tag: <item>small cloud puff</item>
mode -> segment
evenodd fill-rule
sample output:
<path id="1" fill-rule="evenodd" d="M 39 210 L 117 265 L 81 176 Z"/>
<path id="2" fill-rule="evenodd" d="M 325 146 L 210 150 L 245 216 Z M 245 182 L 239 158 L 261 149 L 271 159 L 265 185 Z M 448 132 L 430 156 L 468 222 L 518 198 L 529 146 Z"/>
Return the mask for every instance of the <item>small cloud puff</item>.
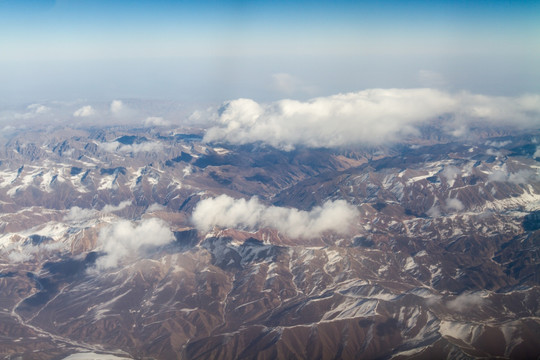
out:
<path id="1" fill-rule="evenodd" d="M 73 222 L 85 221 L 91 219 L 95 217 L 97 212 L 93 209 L 89 209 L 81 208 L 77 206 L 75 206 L 70 208 L 68 212 L 64 217 L 64 221 Z"/>
<path id="2" fill-rule="evenodd" d="M 450 198 L 446 200 L 446 209 L 449 210 L 461 211 L 462 210 L 465 208 L 463 204 L 459 199 L 455 198 Z"/>
<path id="3" fill-rule="evenodd" d="M 73 113 L 73 116 L 78 117 L 87 117 L 95 115 L 96 113 L 93 107 L 89 105 L 87 105 L 80 108 Z"/>
<path id="4" fill-rule="evenodd" d="M 136 115 L 135 111 L 120 100 L 113 100 L 110 105 L 109 110 L 110 108 L 110 114 L 114 117 L 120 119 L 125 118 L 123 119 L 128 118 Z"/>
<path id="5" fill-rule="evenodd" d="M 149 127 L 164 127 L 169 126 L 172 124 L 161 117 L 147 117 L 144 122 L 144 126 Z"/>
<path id="6" fill-rule="evenodd" d="M 454 299 L 447 302 L 446 305 L 448 309 L 455 311 L 461 312 L 469 310 L 472 308 L 480 307 L 488 301 L 484 298 L 478 293 L 465 293 L 458 296 Z"/>
<path id="7" fill-rule="evenodd" d="M 119 115 L 124 109 L 124 105 L 122 101 L 120 100 L 113 100 L 110 105 L 110 110 L 113 115 Z"/>
<path id="8" fill-rule="evenodd" d="M 446 178 L 447 181 L 455 180 L 457 176 L 457 175 L 461 174 L 461 170 L 458 168 L 454 166 L 450 165 L 451 166 L 445 166 L 442 172 L 441 173 L 442 176 Z"/>
<path id="9" fill-rule="evenodd" d="M 357 209 L 343 200 L 328 201 L 321 206 L 317 206 L 310 211 L 302 211 L 297 209 L 264 205 L 255 196 L 248 200 L 242 199 L 235 199 L 226 195 L 221 195 L 217 197 L 201 200 L 196 206 L 192 215 L 192 220 L 199 231 L 208 232 L 215 226 L 221 227 L 240 228 L 251 230 L 267 227 L 276 229 L 287 236 L 294 238 L 312 238 L 318 236 L 327 231 L 339 233 L 345 233 L 349 231 L 351 226 L 358 215 Z"/>
<path id="10" fill-rule="evenodd" d="M 440 217 L 441 215 L 441 211 L 439 207 L 437 206 L 432 206 L 426 213 L 427 215 L 433 218 Z"/>
<path id="11" fill-rule="evenodd" d="M 108 226 L 102 229 L 99 234 L 98 241 L 106 254 L 96 260 L 96 269 L 101 270 L 117 267 L 122 260 L 126 258 L 139 255 L 146 247 L 153 246 L 162 246 L 174 241 L 174 236 L 168 225 L 160 219 L 153 218 L 149 219 L 144 219 L 137 223 L 133 223 L 127 220 L 123 220 Z"/>

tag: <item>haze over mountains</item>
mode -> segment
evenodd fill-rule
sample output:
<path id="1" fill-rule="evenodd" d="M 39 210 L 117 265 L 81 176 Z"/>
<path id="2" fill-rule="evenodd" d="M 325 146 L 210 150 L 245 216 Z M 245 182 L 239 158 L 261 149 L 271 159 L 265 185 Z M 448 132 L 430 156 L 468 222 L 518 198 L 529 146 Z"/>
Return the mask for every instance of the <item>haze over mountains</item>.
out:
<path id="1" fill-rule="evenodd" d="M 334 1 L 0 0 L 0 358 L 9 359 L 409 359 L 539 358 L 540 352 L 539 294 L 540 178 L 540 1 Z"/>
<path id="2" fill-rule="evenodd" d="M 70 104 L 37 103 L 2 115 L 5 122 L 0 153 L 0 354 L 7 358 L 56 359 L 79 353 L 89 352 L 141 359 L 202 358 L 397 358 L 534 358 L 539 355 L 540 137 L 539 126 L 540 104 L 538 96 L 498 97 L 424 89 L 376 89 L 299 101 L 287 100 L 265 103 L 239 98 L 215 108 L 181 115 L 178 105 L 162 102 L 114 101 L 103 105 L 79 102 Z"/>

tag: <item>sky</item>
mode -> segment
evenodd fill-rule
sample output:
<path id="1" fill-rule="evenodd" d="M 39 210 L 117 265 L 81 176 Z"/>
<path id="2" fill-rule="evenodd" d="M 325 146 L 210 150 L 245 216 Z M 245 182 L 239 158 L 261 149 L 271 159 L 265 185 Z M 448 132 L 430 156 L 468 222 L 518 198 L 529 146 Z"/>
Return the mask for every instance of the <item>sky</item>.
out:
<path id="1" fill-rule="evenodd" d="M 304 99 L 375 88 L 432 88 L 453 92 L 464 90 L 488 95 L 509 96 L 540 92 L 540 1 L 208 1 L 21 0 L 0 0 L 0 103 L 86 100 L 105 101 L 116 99 L 167 99 L 190 103 L 215 103 L 244 97 L 265 102 L 286 98 Z"/>

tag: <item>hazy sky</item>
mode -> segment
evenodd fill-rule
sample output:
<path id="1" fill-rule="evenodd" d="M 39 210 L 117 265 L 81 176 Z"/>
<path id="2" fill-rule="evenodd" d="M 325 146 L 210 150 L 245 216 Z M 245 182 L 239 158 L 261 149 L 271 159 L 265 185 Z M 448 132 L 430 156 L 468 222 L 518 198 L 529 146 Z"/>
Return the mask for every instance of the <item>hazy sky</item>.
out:
<path id="1" fill-rule="evenodd" d="M 492 95 L 513 95 L 540 91 L 540 1 L 234 1 L 136 1 L 66 0 L 50 1 L 0 0 L 0 95 L 2 102 L 88 99 L 139 98 L 170 99 L 191 102 L 217 102 L 246 96 L 259 101 L 271 101 L 285 97 L 301 99 L 372 88 L 394 88 L 431 87 L 449 91 L 463 90 Z"/>

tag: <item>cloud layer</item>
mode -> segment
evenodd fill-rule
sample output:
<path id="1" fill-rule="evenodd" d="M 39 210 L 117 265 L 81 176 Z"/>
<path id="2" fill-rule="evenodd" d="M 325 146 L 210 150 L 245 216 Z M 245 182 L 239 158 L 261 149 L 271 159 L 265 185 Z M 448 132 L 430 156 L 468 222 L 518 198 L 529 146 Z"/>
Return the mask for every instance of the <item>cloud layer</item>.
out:
<path id="1" fill-rule="evenodd" d="M 314 147 L 333 147 L 358 144 L 380 144 L 400 140 L 408 136 L 419 134 L 419 127 L 431 121 L 443 121 L 442 125 L 446 132 L 455 136 L 460 136 L 467 133 L 469 127 L 511 126 L 521 128 L 537 128 L 540 115 L 540 95 L 528 95 L 517 97 L 497 97 L 473 94 L 465 92 L 454 94 L 427 88 L 425 89 L 375 89 L 317 98 L 304 102 L 292 100 L 282 100 L 268 104 L 261 104 L 249 99 L 237 99 L 224 104 L 217 113 L 206 114 L 214 126 L 209 128 L 204 139 L 208 142 L 227 142 L 235 144 L 242 144 L 260 141 L 282 149 L 291 149 L 298 145 Z"/>
<path id="2" fill-rule="evenodd" d="M 199 231 L 207 232 L 215 226 L 231 228 L 239 228 L 251 230 L 267 227 L 276 229 L 287 236 L 295 238 L 309 238 L 318 236 L 327 231 L 342 233 L 348 232 L 358 214 L 356 208 L 349 204 L 345 200 L 328 201 L 321 206 L 316 207 L 309 211 L 302 211 L 297 209 L 264 205 L 255 196 L 248 200 L 242 199 L 235 199 L 226 195 L 221 195 L 215 198 L 210 198 L 200 201 L 193 211 L 192 220 Z"/>
<path id="3" fill-rule="evenodd" d="M 108 226 L 100 231 L 98 240 L 106 254 L 96 260 L 96 267 L 101 270 L 118 266 L 119 262 L 124 258 L 136 255 L 145 247 L 150 246 L 160 246 L 172 242 L 175 238 L 168 225 L 161 220 L 154 218 L 149 219 L 144 219 L 137 223 L 133 223 L 127 220 L 123 220 Z"/>

